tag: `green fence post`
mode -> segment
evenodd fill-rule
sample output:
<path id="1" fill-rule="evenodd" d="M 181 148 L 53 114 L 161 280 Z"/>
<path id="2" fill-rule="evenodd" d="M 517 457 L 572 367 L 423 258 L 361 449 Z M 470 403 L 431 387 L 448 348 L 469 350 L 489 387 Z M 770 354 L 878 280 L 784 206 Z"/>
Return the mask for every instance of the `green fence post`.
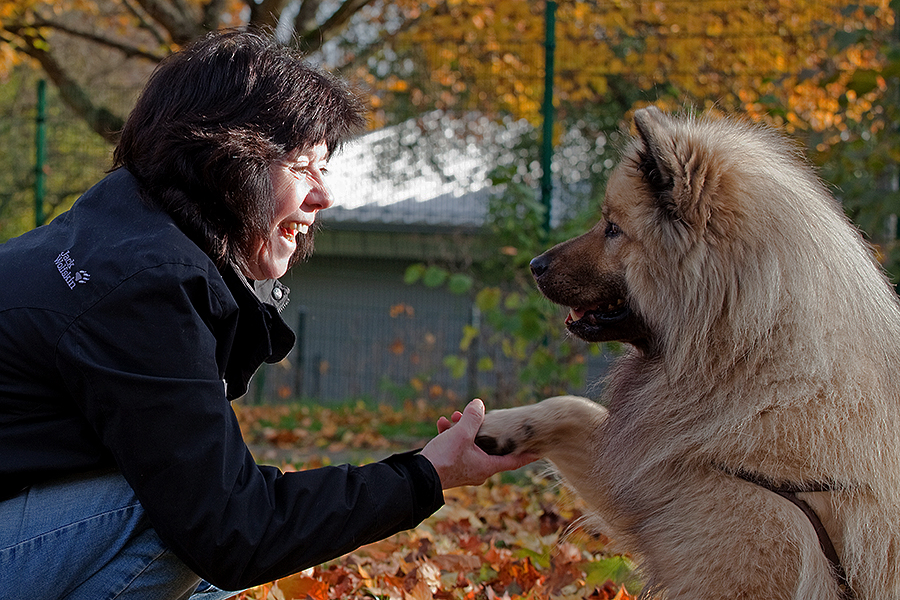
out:
<path id="1" fill-rule="evenodd" d="M 542 177 L 541 182 L 541 198 L 545 209 L 544 220 L 544 234 L 548 239 L 551 228 L 551 201 L 553 188 L 551 171 L 553 144 L 554 109 L 553 105 L 555 30 L 555 24 L 556 2 L 547 0 L 545 8 L 545 65 L 544 94 L 542 111 L 543 121 L 541 156 Z"/>
<path id="2" fill-rule="evenodd" d="M 46 82 L 43 78 L 37 82 L 37 108 L 36 125 L 35 146 L 36 150 L 35 161 L 34 197 L 35 213 L 35 226 L 38 227 L 44 224 L 45 217 L 43 209 L 45 180 L 46 140 Z"/>

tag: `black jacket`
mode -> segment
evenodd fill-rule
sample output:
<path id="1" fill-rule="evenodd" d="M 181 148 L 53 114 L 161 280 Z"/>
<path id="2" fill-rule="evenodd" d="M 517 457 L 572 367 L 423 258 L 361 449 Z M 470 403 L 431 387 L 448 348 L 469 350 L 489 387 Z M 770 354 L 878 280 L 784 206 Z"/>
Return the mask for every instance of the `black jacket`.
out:
<path id="1" fill-rule="evenodd" d="M 428 460 L 412 452 L 361 467 L 345 466 L 290 473 L 255 464 L 245 444 L 228 400 L 245 393 L 250 376 L 263 361 L 279 361 L 291 348 L 295 338 L 278 315 L 277 304 L 286 302 L 286 288 L 272 281 L 253 288 L 230 268 L 223 275 L 201 249 L 185 236 L 166 213 L 148 208 L 139 198 L 136 180 L 122 168 L 108 176 L 51 223 L 0 245 L 0 499 L 11 497 L 31 484 L 70 474 L 118 468 L 135 491 L 160 537 L 199 575 L 224 589 L 238 589 L 265 582 L 322 562 L 419 523 L 443 504 L 439 478 Z"/>

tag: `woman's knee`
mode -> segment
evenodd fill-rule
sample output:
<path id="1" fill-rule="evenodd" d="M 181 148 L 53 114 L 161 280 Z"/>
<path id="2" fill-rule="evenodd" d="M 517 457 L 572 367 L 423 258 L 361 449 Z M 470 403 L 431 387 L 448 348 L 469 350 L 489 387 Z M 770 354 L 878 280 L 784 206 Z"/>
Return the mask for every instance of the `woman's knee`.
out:
<path id="1" fill-rule="evenodd" d="M 32 597 L 79 599 L 115 598 L 119 600 L 179 600 L 189 598 L 201 581 L 159 538 L 124 478 L 119 473 L 103 473 L 70 478 L 32 487 L 15 497 L 0 503 L 0 589 L 21 592 Z"/>

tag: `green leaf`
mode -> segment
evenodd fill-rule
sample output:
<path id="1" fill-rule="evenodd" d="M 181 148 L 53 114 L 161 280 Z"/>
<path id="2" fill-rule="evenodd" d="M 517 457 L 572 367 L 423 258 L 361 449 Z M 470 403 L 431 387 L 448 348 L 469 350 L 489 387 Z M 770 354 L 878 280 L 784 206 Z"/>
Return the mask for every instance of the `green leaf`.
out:
<path id="1" fill-rule="evenodd" d="M 868 93 L 876 88 L 878 84 L 878 79 L 879 73 L 873 70 L 857 70 L 853 75 L 847 87 L 855 92 L 860 96 Z"/>
<path id="2" fill-rule="evenodd" d="M 460 350 L 464 351 L 468 350 L 473 340 L 476 339 L 479 333 L 479 329 L 471 325 L 466 324 L 463 328 L 463 336 L 460 342 Z"/>
<path id="3" fill-rule="evenodd" d="M 410 285 L 415 283 L 421 279 L 426 269 L 425 264 L 417 263 L 408 266 L 404 274 L 404 283 Z"/>
<path id="4" fill-rule="evenodd" d="M 476 296 L 476 304 L 480 310 L 484 312 L 496 309 L 500 303 L 502 295 L 500 289 L 495 287 L 490 287 L 480 290 Z"/>
<path id="5" fill-rule="evenodd" d="M 544 315 L 534 308 L 527 308 L 520 311 L 520 317 L 521 321 L 519 333 L 525 338 L 531 340 L 536 340 L 544 336 L 544 326 L 547 322 Z"/>
<path id="6" fill-rule="evenodd" d="M 477 370 L 481 372 L 491 372 L 494 368 L 494 364 L 493 360 L 489 357 L 483 357 L 478 360 L 477 365 Z"/>
<path id="7" fill-rule="evenodd" d="M 426 268 L 422 277 L 422 281 L 424 285 L 430 288 L 435 288 L 443 284 L 448 279 L 448 272 L 444 269 L 434 266 L 430 266 Z"/>
<path id="8" fill-rule="evenodd" d="M 516 310 L 523 306 L 525 302 L 523 297 L 520 293 L 512 292 L 507 295 L 504 301 L 504 307 L 509 310 Z"/>
<path id="9" fill-rule="evenodd" d="M 458 379 L 463 377 L 466 373 L 467 363 L 466 358 L 454 355 L 450 355 L 445 357 L 444 356 L 443 364 L 449 369 L 451 376 Z"/>
<path id="10" fill-rule="evenodd" d="M 474 284 L 474 281 L 472 277 L 465 274 L 456 273 L 451 275 L 448 280 L 448 288 L 450 292 L 461 296 L 471 290 Z"/>
<path id="11" fill-rule="evenodd" d="M 608 580 L 611 580 L 618 585 L 628 582 L 632 577 L 635 566 L 634 563 L 624 556 L 618 555 L 593 562 L 586 566 L 586 582 L 589 586 L 600 586 Z"/>
<path id="12" fill-rule="evenodd" d="M 528 558 L 535 564 L 540 567 L 545 569 L 550 567 L 551 562 L 549 552 L 540 552 L 527 548 L 518 548 L 512 554 L 518 558 Z"/>

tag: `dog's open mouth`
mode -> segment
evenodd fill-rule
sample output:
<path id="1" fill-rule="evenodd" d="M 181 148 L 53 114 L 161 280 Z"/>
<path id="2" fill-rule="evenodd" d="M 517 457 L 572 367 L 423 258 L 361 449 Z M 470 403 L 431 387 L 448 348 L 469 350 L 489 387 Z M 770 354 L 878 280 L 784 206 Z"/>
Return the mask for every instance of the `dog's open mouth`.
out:
<path id="1" fill-rule="evenodd" d="M 551 301 L 570 310 L 564 323 L 570 334 L 587 342 L 603 342 L 616 341 L 628 343 L 636 346 L 645 345 L 650 336 L 650 331 L 641 318 L 639 308 L 629 294 L 623 273 L 601 274 L 592 273 L 580 274 L 577 278 L 567 275 L 555 276 L 555 271 L 545 269 L 535 276 L 540 291 Z"/>
<path id="2" fill-rule="evenodd" d="M 598 304 L 585 305 L 571 308 L 565 322 L 569 332 L 580 339 L 590 342 L 620 341 L 637 345 L 643 340 L 647 338 L 648 331 L 636 312 L 632 309 L 627 300 L 621 297 L 605 300 Z"/>
<path id="3" fill-rule="evenodd" d="M 626 318 L 631 312 L 624 298 L 618 298 L 617 300 L 607 303 L 603 306 L 587 307 L 575 307 L 571 308 L 565 322 L 568 328 L 577 323 L 580 326 L 601 326 L 619 322 Z"/>

